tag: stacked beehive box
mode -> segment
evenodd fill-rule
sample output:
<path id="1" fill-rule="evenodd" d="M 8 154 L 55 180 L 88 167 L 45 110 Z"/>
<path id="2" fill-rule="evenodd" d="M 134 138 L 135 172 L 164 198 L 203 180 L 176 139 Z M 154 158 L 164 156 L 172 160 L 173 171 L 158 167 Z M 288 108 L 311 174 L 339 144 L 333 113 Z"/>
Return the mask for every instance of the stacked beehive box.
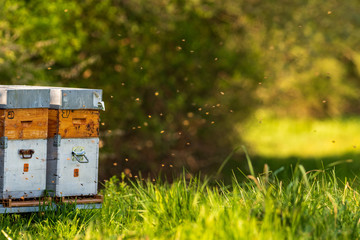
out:
<path id="1" fill-rule="evenodd" d="M 47 189 L 51 195 L 56 197 L 75 196 L 93 196 L 97 194 L 98 178 L 99 138 L 99 110 L 103 109 L 102 94 L 102 90 L 89 89 L 51 88 L 50 97 L 51 97 L 49 113 L 47 159 Z"/>
<path id="2" fill-rule="evenodd" d="M 50 105 L 50 90 L 36 87 L 16 86 L 0 86 L 0 198 L 4 201 L 6 199 L 22 199 L 35 198 L 43 196 L 46 186 L 46 162 L 48 122 L 48 109 Z"/>

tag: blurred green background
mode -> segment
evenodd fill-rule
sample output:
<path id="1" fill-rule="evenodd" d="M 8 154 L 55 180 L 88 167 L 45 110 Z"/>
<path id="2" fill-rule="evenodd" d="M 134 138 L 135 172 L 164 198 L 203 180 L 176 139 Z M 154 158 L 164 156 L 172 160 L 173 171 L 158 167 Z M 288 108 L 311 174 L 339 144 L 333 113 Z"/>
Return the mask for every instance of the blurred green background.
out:
<path id="1" fill-rule="evenodd" d="M 344 176 L 355 174 L 359 169 L 360 99 L 358 95 L 360 88 L 360 2 L 353 0 L 342 2 L 333 0 L 325 1 L 282 0 L 274 1 L 246 0 L 204 0 L 172 1 L 167 0 L 39 1 L 12 1 L 0 0 L 0 84 L 18 84 L 97 88 L 103 89 L 107 109 L 102 115 L 100 179 L 123 173 L 135 178 L 140 171 L 143 177 L 163 175 L 170 179 L 180 173 L 184 167 L 191 173 L 212 174 L 236 147 L 245 144 L 259 172 L 266 162 L 273 169 L 302 162 L 308 169 L 338 165 Z M 245 158 L 242 152 L 237 152 L 228 163 L 222 177 L 229 176 L 234 168 L 246 169 Z"/>

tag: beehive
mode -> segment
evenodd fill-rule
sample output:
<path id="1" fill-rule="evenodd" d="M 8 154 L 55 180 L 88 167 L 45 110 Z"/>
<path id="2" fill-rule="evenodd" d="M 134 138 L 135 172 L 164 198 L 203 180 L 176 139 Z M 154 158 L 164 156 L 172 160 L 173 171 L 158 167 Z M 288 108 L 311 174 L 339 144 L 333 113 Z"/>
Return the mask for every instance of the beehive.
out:
<path id="1" fill-rule="evenodd" d="M 102 100 L 102 91 L 95 89 L 55 88 L 51 88 L 50 95 L 49 123 L 48 131 L 49 135 L 48 139 L 47 156 L 47 189 L 52 196 L 60 197 L 65 196 L 88 196 L 97 194 L 98 178 L 99 138 L 99 110 L 104 108 Z"/>
<path id="2" fill-rule="evenodd" d="M 32 198 L 43 196 L 46 186 L 46 163 L 48 120 L 48 109 L 50 105 L 50 90 L 38 87 L 18 86 L 0 86 L 0 199 Z"/>

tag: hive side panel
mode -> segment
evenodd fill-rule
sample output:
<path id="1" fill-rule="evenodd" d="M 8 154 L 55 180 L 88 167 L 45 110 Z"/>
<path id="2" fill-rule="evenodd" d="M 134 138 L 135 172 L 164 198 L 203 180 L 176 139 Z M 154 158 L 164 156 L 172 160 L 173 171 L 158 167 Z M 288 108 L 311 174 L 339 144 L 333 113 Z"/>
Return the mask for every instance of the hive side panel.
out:
<path id="1" fill-rule="evenodd" d="M 53 196 L 55 191 L 56 191 L 57 177 L 57 165 L 58 161 L 56 160 L 47 160 L 47 164 L 46 183 L 46 189 L 49 195 L 52 196 Z"/>
<path id="2" fill-rule="evenodd" d="M 47 139 L 48 123 L 48 109 L 43 109 L 37 108 L 39 109 L 6 109 L 4 115 L 5 130 L 4 135 L 9 139 Z"/>
<path id="3" fill-rule="evenodd" d="M 51 138 L 55 136 L 55 134 L 58 134 L 59 124 L 58 125 L 59 119 L 59 110 L 55 109 L 49 109 L 48 112 L 48 138 Z"/>
<path id="4" fill-rule="evenodd" d="M 4 136 L 5 126 L 5 111 L 4 109 L 0 109 L 0 137 L 3 137 Z"/>
<path id="5" fill-rule="evenodd" d="M 4 167 L 6 154 L 6 150 L 5 148 L 1 148 L 0 151 L 0 199 L 3 198 L 4 188 L 4 182 L 6 178 L 5 172 L 4 171 Z"/>
<path id="6" fill-rule="evenodd" d="M 54 138 L 49 138 L 47 141 L 47 158 L 46 179 L 46 189 L 48 193 L 50 196 L 54 196 L 54 194 L 56 190 L 56 186 L 58 177 L 57 173 L 58 155 L 58 147 L 54 145 Z"/>

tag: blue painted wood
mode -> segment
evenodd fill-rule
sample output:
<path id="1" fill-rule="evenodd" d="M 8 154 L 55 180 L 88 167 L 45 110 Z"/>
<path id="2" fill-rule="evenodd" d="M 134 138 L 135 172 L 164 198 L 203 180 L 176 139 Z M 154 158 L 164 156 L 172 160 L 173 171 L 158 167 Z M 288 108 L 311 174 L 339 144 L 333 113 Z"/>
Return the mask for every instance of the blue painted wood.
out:
<path id="1" fill-rule="evenodd" d="M 15 213 L 26 213 L 30 212 L 49 211 L 56 211 L 59 207 L 60 209 L 61 205 L 54 204 L 51 206 L 44 206 L 38 207 L 40 206 L 24 207 L 2 207 L 4 206 L 0 204 L 0 214 Z M 76 207 L 78 209 L 90 210 L 95 209 L 100 209 L 102 208 L 102 204 L 100 203 L 96 204 L 77 204 Z"/>

